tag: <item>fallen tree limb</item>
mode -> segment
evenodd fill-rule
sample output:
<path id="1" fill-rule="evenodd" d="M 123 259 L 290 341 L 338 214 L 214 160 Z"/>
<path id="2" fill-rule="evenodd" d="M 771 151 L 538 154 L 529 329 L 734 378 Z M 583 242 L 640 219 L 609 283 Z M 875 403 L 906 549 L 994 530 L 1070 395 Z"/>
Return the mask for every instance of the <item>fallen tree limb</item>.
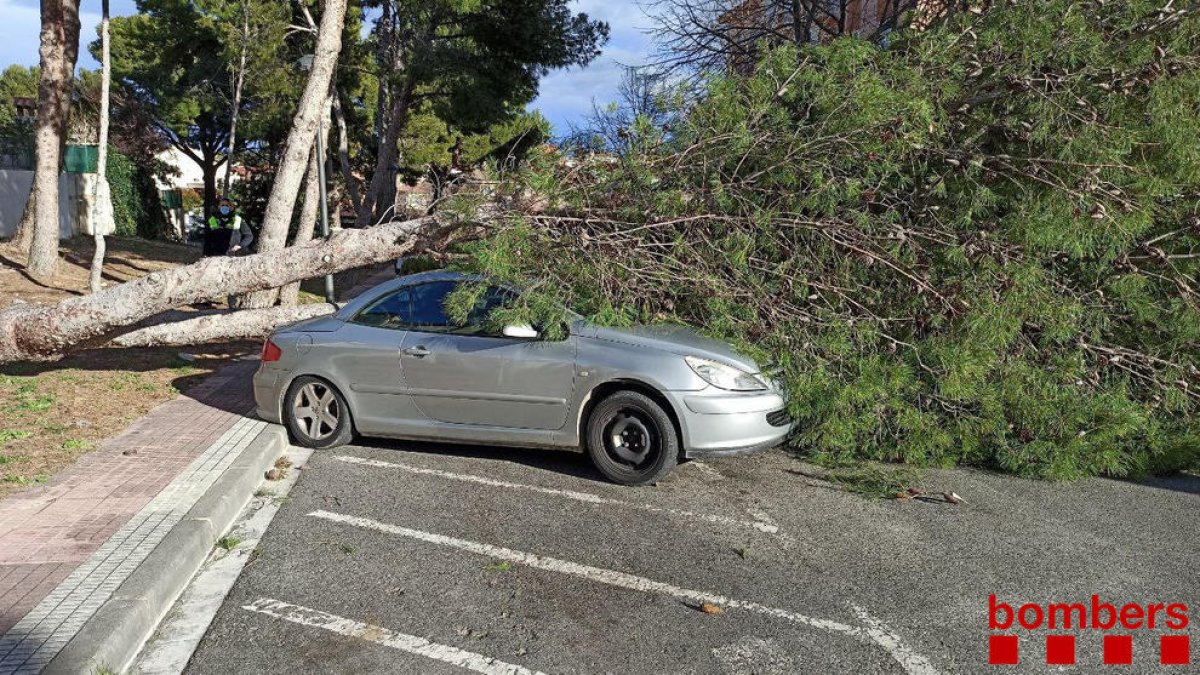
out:
<path id="1" fill-rule="evenodd" d="M 193 318 L 165 322 L 140 328 L 113 338 L 106 344 L 119 347 L 184 346 L 243 339 L 254 340 L 263 338 L 278 326 L 305 319 L 331 314 L 337 310 L 336 306 L 323 303 L 292 306 L 280 306 L 257 310 L 225 311 L 207 314 Z"/>
<path id="2" fill-rule="evenodd" d="M 46 360 L 78 348 L 99 345 L 131 325 L 172 308 L 238 294 L 280 287 L 288 283 L 380 262 L 421 250 L 436 249 L 460 225 L 434 215 L 413 220 L 386 224 L 368 229 L 344 230 L 331 238 L 266 254 L 208 258 L 193 264 L 160 271 L 89 295 L 69 298 L 53 306 L 17 306 L 0 312 L 0 363 L 28 360 Z"/>

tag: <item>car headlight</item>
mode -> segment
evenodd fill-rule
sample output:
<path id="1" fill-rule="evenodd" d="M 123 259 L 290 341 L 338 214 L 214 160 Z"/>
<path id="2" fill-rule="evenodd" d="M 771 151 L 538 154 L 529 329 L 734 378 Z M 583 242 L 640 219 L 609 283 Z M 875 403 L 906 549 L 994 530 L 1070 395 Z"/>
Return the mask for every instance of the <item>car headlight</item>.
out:
<path id="1" fill-rule="evenodd" d="M 737 368 L 719 362 L 692 356 L 686 356 L 685 361 L 688 365 L 698 376 L 711 385 L 723 389 L 737 391 L 752 391 L 767 390 L 767 386 L 760 378 L 755 375 Z"/>

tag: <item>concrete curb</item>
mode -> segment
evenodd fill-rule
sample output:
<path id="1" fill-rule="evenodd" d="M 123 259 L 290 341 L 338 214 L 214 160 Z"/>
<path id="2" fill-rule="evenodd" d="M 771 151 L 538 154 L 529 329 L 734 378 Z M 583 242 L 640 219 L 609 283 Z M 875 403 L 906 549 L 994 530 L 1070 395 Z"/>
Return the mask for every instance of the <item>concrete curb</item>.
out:
<path id="1" fill-rule="evenodd" d="M 287 447 L 287 435 L 283 427 L 271 424 L 257 436 L 180 521 L 46 667 L 44 673 L 91 674 L 102 668 L 122 672 L 129 667 L 140 649 L 208 556 L 216 542 L 229 528 L 262 481 L 264 473 Z"/>

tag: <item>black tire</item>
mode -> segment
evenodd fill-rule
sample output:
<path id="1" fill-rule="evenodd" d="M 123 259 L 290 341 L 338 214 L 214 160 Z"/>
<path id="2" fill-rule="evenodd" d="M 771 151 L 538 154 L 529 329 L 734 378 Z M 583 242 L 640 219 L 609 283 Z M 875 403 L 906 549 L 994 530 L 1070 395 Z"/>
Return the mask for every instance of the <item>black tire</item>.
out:
<path id="1" fill-rule="evenodd" d="M 600 401 L 591 412 L 587 424 L 586 449 L 594 464 L 603 475 L 613 482 L 628 486 L 641 486 L 653 484 L 663 479 L 677 465 L 680 452 L 678 435 L 669 414 L 654 400 L 643 394 L 631 391 L 619 391 Z"/>
<path id="2" fill-rule="evenodd" d="M 308 448 L 323 449 L 345 445 L 353 439 L 354 429 L 350 410 L 344 398 L 337 389 L 325 380 L 310 376 L 300 376 L 289 387 L 283 401 L 283 419 L 295 444 Z M 309 415 L 299 415 L 300 410 L 307 411 Z"/>

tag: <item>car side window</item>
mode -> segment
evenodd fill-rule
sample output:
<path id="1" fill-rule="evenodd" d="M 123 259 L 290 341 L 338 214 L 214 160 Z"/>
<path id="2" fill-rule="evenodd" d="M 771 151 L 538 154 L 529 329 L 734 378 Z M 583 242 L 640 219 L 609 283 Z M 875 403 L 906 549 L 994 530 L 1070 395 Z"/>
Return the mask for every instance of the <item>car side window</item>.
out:
<path id="1" fill-rule="evenodd" d="M 485 336 L 500 336 L 495 326 L 489 325 L 488 319 L 493 311 L 509 304 L 516 298 L 516 293 L 510 290 L 490 285 L 486 290 L 477 300 L 468 317 L 464 332 L 471 334 Z"/>
<path id="2" fill-rule="evenodd" d="M 411 289 L 406 288 L 384 296 L 369 305 L 357 314 L 351 322 L 368 326 L 397 329 L 407 328 L 411 321 L 412 313 L 412 296 Z"/>
<path id="3" fill-rule="evenodd" d="M 450 281 L 423 284 L 412 287 L 412 312 L 410 318 L 409 327 L 413 330 L 427 332 L 445 332 L 453 326 L 445 310 L 445 298 L 455 290 L 457 283 Z"/>

